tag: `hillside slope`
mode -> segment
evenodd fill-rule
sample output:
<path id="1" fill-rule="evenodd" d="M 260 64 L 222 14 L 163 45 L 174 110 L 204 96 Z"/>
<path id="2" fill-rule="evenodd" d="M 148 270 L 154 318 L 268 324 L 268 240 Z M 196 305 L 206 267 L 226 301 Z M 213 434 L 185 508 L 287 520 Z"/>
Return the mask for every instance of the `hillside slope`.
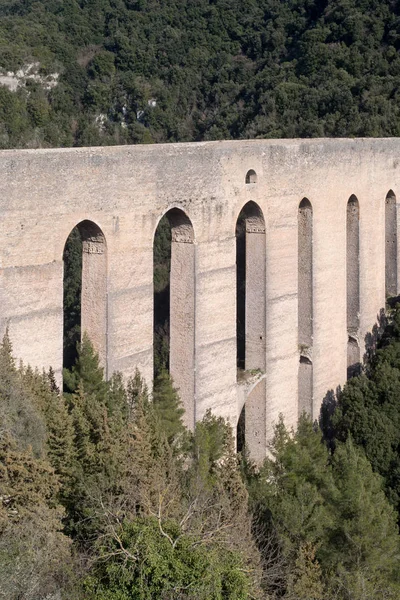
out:
<path id="1" fill-rule="evenodd" d="M 400 2 L 385 0 L 139 0 L 2 0 L 0 7 L 0 75 L 0 148 L 188 141 L 253 137 L 400 136 Z"/>

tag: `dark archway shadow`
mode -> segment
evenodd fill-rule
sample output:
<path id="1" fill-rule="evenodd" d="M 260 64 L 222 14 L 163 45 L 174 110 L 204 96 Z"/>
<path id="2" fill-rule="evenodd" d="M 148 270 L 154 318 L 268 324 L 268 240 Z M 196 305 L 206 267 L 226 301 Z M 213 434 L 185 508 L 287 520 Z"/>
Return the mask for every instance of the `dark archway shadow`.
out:
<path id="1" fill-rule="evenodd" d="M 101 366 L 107 370 L 107 289 L 108 282 L 107 267 L 107 245 L 105 235 L 101 229 L 94 221 L 84 220 L 75 225 L 64 244 L 63 258 L 63 368 L 71 368 L 77 357 L 77 346 L 81 340 L 83 333 L 87 333 L 95 350 L 98 354 Z"/>

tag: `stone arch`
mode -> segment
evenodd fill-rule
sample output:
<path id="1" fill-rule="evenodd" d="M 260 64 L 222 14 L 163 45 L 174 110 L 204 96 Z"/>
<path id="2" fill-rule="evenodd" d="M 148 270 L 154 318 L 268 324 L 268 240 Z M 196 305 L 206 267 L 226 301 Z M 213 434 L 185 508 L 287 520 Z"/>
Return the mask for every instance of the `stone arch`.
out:
<path id="1" fill-rule="evenodd" d="M 303 198 L 299 205 L 298 212 L 298 342 L 300 355 L 298 377 L 298 406 L 299 414 L 305 411 L 312 416 L 313 394 L 313 369 L 312 358 L 313 336 L 313 212 L 311 203 L 307 198 Z"/>
<path id="2" fill-rule="evenodd" d="M 255 171 L 256 170 L 251 169 L 246 173 L 245 182 L 247 184 L 253 184 L 257 183 L 257 175 Z"/>
<path id="3" fill-rule="evenodd" d="M 86 332 L 99 356 L 101 366 L 107 369 L 107 251 L 106 239 L 100 227 L 91 220 L 83 220 L 72 229 L 64 246 L 63 258 L 65 263 L 65 250 L 72 235 L 79 236 L 81 243 L 81 251 L 80 314 L 80 326 L 81 336 Z M 64 282 L 64 298 L 66 292 Z"/>
<path id="4" fill-rule="evenodd" d="M 175 386 L 178 390 L 181 401 L 185 410 L 184 420 L 187 427 L 193 430 L 195 422 L 195 238 L 193 225 L 190 219 L 184 211 L 178 208 L 171 208 L 163 216 L 169 222 L 171 243 L 170 248 L 169 295 L 169 370 Z"/>
<path id="5" fill-rule="evenodd" d="M 349 378 L 359 371 L 360 365 L 360 350 L 359 337 L 360 315 L 360 229 L 359 225 L 360 221 L 360 211 L 358 199 L 355 195 L 351 195 L 347 203 L 346 236 L 346 282 L 347 294 L 347 333 L 348 337 L 347 352 L 347 373 Z"/>
<path id="6" fill-rule="evenodd" d="M 396 197 L 393 191 L 390 189 L 385 198 L 385 293 L 386 297 L 390 297 L 397 296 L 398 290 L 398 276 L 397 272 L 398 266 L 397 250 L 398 246 L 397 235 L 397 214 Z"/>
<path id="7" fill-rule="evenodd" d="M 266 366 L 266 248 L 265 221 L 261 208 L 254 202 L 250 201 L 242 209 L 237 219 L 236 226 L 236 258 L 237 280 L 237 355 L 238 381 L 239 385 L 246 381 L 249 374 L 264 373 Z M 264 378 L 256 387 L 246 401 L 245 416 L 245 432 L 246 444 L 253 459 L 260 460 L 265 456 L 266 426 L 266 386 Z"/>

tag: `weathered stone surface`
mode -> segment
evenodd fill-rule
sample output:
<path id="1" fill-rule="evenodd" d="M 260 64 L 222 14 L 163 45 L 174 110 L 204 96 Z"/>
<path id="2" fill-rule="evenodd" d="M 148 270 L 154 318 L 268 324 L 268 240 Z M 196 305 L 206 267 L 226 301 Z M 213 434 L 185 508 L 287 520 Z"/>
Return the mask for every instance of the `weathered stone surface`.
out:
<path id="1" fill-rule="evenodd" d="M 358 336 L 363 356 L 365 335 L 371 330 L 385 301 L 385 199 L 390 189 L 397 195 L 400 186 L 399 139 L 266 140 L 126 147 L 0 151 L 0 335 L 8 325 L 16 356 L 39 368 L 52 366 L 60 377 L 62 362 L 62 260 L 64 244 L 73 227 L 86 219 L 96 224 L 104 236 L 106 248 L 106 305 L 105 357 L 108 373 L 120 369 L 127 377 L 138 367 L 150 383 L 152 374 L 153 299 L 152 280 L 152 248 L 155 229 L 161 216 L 173 207 L 183 210 L 193 226 L 193 242 L 181 244 L 194 254 L 194 299 L 193 350 L 194 378 L 186 389 L 194 389 L 193 414 L 196 420 L 209 408 L 237 423 L 239 406 L 236 378 L 236 273 L 235 231 L 237 217 L 245 204 L 251 200 L 261 208 L 266 233 L 248 233 L 265 237 L 265 297 L 266 315 L 259 325 L 265 328 L 265 381 L 254 394 L 265 393 L 265 411 L 260 412 L 263 448 L 281 411 L 290 425 L 295 423 L 298 413 L 299 349 L 298 326 L 298 213 L 300 200 L 307 197 L 313 209 L 312 282 L 312 368 L 313 416 L 317 417 L 322 398 L 346 380 L 348 331 L 346 297 L 346 204 L 353 193 L 358 199 L 360 212 L 359 231 L 360 312 L 358 323 Z M 253 169 L 257 183 L 246 183 L 246 174 Z M 88 248 L 87 256 L 103 256 Z"/>

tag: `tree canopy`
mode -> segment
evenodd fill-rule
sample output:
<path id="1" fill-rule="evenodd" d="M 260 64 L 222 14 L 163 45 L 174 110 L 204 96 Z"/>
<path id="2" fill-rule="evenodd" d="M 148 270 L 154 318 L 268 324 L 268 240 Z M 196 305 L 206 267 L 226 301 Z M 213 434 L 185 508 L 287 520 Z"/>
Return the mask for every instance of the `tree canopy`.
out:
<path id="1" fill-rule="evenodd" d="M 216 139 L 336 136 L 399 136 L 400 30 L 400 6 L 392 0 L 290 0 L 284 3 L 273 0 L 118 0 L 8 0 L 0 6 L 0 67 L 4 73 L 20 74 L 20 87 L 15 91 L 0 85 L 0 146 L 4 148 L 190 141 Z"/>

